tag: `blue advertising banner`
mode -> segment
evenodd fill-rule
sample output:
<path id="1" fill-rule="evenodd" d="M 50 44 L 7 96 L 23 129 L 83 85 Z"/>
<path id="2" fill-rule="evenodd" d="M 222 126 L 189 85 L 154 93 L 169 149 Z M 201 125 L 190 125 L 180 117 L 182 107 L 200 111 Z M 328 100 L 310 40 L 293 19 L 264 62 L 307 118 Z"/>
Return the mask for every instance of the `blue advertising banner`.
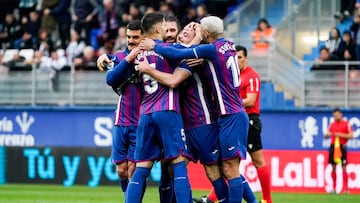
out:
<path id="1" fill-rule="evenodd" d="M 264 148 L 269 149 L 280 149 L 303 150 L 327 150 L 330 145 L 330 139 L 323 138 L 328 129 L 329 125 L 333 120 L 332 115 L 332 111 L 330 110 L 326 112 L 312 111 L 308 111 L 303 111 L 295 112 L 297 111 L 285 112 L 266 112 L 262 113 L 262 122 L 263 126 L 262 137 Z M 350 121 L 354 131 L 354 139 L 348 140 L 348 150 L 360 150 L 360 112 L 349 112 L 351 111 L 343 113 L 344 118 Z"/>
<path id="2" fill-rule="evenodd" d="M 112 146 L 113 109 L 93 109 L 89 108 L 77 109 L 64 108 L 47 110 L 41 109 L 28 109 L 0 110 L 0 146 L 55 146 L 78 147 L 90 147 L 101 146 L 101 147 Z M 330 139 L 325 139 L 324 135 L 332 119 L 332 113 L 330 108 L 328 111 L 305 110 L 293 111 L 266 111 L 261 114 L 263 125 L 262 137 L 263 143 L 265 149 L 281 149 L 304 150 L 322 150 L 327 149 L 330 143 Z M 344 115 L 352 124 L 354 131 L 354 139 L 349 140 L 348 145 L 348 150 L 360 150 L 360 111 L 345 111 Z"/>

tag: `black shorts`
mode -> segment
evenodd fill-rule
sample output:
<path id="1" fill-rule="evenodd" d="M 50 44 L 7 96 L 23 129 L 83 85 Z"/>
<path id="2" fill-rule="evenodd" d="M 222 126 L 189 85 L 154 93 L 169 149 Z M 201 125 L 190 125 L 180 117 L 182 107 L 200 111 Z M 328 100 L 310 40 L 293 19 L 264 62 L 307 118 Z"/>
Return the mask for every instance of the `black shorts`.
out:
<path id="1" fill-rule="evenodd" d="M 342 165 L 346 165 L 347 163 L 347 149 L 346 144 L 340 144 L 340 146 L 342 154 L 341 161 L 342 161 Z M 332 165 L 337 164 L 334 161 L 333 157 L 334 155 L 334 144 L 331 144 L 329 149 L 329 153 L 328 162 L 330 164 L 334 164 Z"/>
<path id="2" fill-rule="evenodd" d="M 248 139 L 247 150 L 249 153 L 257 151 L 263 148 L 262 146 L 261 135 L 262 125 L 261 120 L 259 115 L 255 114 L 249 114 L 249 124 Z"/>

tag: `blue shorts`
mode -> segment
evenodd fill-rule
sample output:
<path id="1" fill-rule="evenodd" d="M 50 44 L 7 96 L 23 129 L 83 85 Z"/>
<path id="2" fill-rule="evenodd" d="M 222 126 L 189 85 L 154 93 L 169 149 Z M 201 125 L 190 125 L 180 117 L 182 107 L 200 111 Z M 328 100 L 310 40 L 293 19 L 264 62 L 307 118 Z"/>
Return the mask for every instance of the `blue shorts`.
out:
<path id="1" fill-rule="evenodd" d="M 137 127 L 135 126 L 114 126 L 113 131 L 112 149 L 111 156 L 112 160 L 114 164 L 118 164 L 127 160 L 134 161 L 134 157 L 136 138 L 136 131 Z"/>
<path id="2" fill-rule="evenodd" d="M 217 124 L 210 124 L 187 130 L 185 132 L 187 139 L 189 148 L 188 149 L 190 155 L 193 161 L 197 162 L 199 159 L 201 164 L 211 164 L 218 163 L 219 159 L 220 149 L 219 151 L 218 135 L 218 131 Z"/>
<path id="3" fill-rule="evenodd" d="M 221 160 L 227 160 L 232 159 L 237 156 L 239 156 L 243 159 L 246 159 L 247 142 L 248 134 L 249 122 L 248 115 L 244 112 L 239 112 L 239 113 L 228 115 L 223 116 L 218 118 L 219 139 L 221 151 Z"/>
<path id="4" fill-rule="evenodd" d="M 137 132 L 135 154 L 135 161 L 139 162 L 144 161 L 164 159 L 172 159 L 177 157 L 181 154 L 188 156 L 186 143 L 186 139 L 183 127 L 183 122 L 180 114 L 174 111 L 160 111 L 155 113 L 141 115 L 139 121 Z"/>

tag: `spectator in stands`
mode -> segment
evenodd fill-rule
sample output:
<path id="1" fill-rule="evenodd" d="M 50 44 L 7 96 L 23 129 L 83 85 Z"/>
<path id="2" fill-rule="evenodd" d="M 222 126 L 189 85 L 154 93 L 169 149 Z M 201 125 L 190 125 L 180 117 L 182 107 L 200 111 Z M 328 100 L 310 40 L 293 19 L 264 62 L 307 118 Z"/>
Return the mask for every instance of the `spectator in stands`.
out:
<path id="1" fill-rule="evenodd" d="M 350 30 L 354 32 L 354 41 L 355 46 L 356 60 L 360 61 L 360 31 L 359 33 L 360 25 L 360 11 L 357 11 L 355 15 L 354 16 L 352 25 L 350 26 Z"/>
<path id="2" fill-rule="evenodd" d="M 311 70 L 330 70 L 339 69 L 339 67 L 338 65 L 328 64 L 322 64 L 322 62 L 333 61 L 335 61 L 339 59 L 335 56 L 337 55 L 332 55 L 327 47 L 321 47 L 320 50 L 320 55 L 318 59 L 316 59 L 315 63 L 311 68 Z"/>
<path id="3" fill-rule="evenodd" d="M 113 51 L 114 53 L 118 51 L 124 51 L 126 49 L 127 45 L 126 27 L 127 26 L 122 26 L 120 27 L 119 27 L 118 31 L 118 35 L 115 41 L 115 43 Z"/>
<path id="4" fill-rule="evenodd" d="M 151 6 L 147 6 L 149 7 L 146 7 L 146 9 L 144 13 L 145 14 L 152 13 L 156 12 L 155 8 Z"/>
<path id="5" fill-rule="evenodd" d="M 97 70 L 96 63 L 97 56 L 96 56 L 94 48 L 90 46 L 87 46 L 83 51 L 83 53 L 82 57 L 75 58 L 73 61 L 74 64 L 76 69 L 79 70 Z"/>
<path id="6" fill-rule="evenodd" d="M 40 52 L 42 56 L 47 56 L 49 57 L 51 52 L 54 48 L 54 44 L 50 36 L 48 31 L 44 29 L 41 29 L 39 32 L 39 40 L 37 46 L 36 46 L 38 51 Z"/>
<path id="7" fill-rule="evenodd" d="M 335 55 L 339 54 L 337 53 L 339 46 L 339 45 L 342 39 L 341 38 L 340 32 L 338 28 L 334 27 L 331 30 L 330 35 L 328 40 L 326 40 L 325 45 L 329 50 L 331 54 Z"/>
<path id="8" fill-rule="evenodd" d="M 56 24 L 57 24 L 54 16 L 50 15 L 42 15 L 41 24 L 41 28 L 39 29 L 46 30 L 50 33 L 55 32 L 57 27 Z M 44 10 L 55 7 L 58 4 L 59 0 L 43 0 L 39 2 L 40 6 L 39 5 L 40 9 L 39 9 L 43 14 Z"/>
<path id="9" fill-rule="evenodd" d="M 160 4 L 159 7 L 159 11 L 165 14 L 165 16 L 174 16 L 174 11 L 172 9 L 171 4 L 165 1 L 162 1 L 158 4 Z"/>
<path id="10" fill-rule="evenodd" d="M 208 16 L 208 12 L 207 7 L 203 4 L 201 4 L 197 6 L 196 9 L 196 14 L 197 16 L 195 21 L 199 23 L 202 18 Z"/>
<path id="11" fill-rule="evenodd" d="M 99 46 L 104 46 L 109 47 L 111 51 L 112 50 L 114 45 L 115 40 L 117 36 L 118 30 L 118 28 L 121 24 L 121 19 L 118 12 L 117 11 L 113 0 L 103 0 L 103 4 L 104 8 L 100 9 L 99 16 L 99 21 L 102 33 L 99 37 L 98 35 L 98 40 Z"/>
<path id="12" fill-rule="evenodd" d="M 58 91 L 58 72 L 66 66 L 67 62 L 63 49 L 59 49 L 57 50 L 52 50 L 51 55 L 50 57 L 44 56 L 39 56 L 41 57 L 39 67 L 39 71 L 48 74 L 50 82 L 49 85 L 49 89 L 53 91 Z"/>
<path id="13" fill-rule="evenodd" d="M 71 4 L 71 0 L 61 0 L 53 7 L 44 9 L 43 14 L 45 15 L 52 16 L 54 17 L 58 27 L 58 30 L 61 42 L 61 49 L 65 49 L 70 40 L 70 36 L 71 16 L 69 10 Z"/>
<path id="14" fill-rule="evenodd" d="M 12 11 L 6 14 L 4 22 L 0 24 L 0 43 L 2 46 L 2 48 L 13 48 L 13 44 L 14 40 L 22 38 L 21 37 L 23 32 L 20 24 L 15 17 Z"/>
<path id="15" fill-rule="evenodd" d="M 84 40 L 81 37 L 77 30 L 73 29 L 72 31 L 71 29 L 71 40 L 66 49 L 67 64 L 68 63 L 72 63 L 74 58 L 77 58 L 81 56 L 83 51 L 86 46 L 86 44 Z"/>
<path id="16" fill-rule="evenodd" d="M 40 29 L 41 25 L 41 20 L 38 12 L 34 11 L 31 11 L 28 18 L 24 16 L 22 19 L 22 26 L 23 32 L 22 37 L 14 41 L 14 48 L 17 49 L 36 49 L 36 45 L 38 44 L 38 33 Z"/>
<path id="17" fill-rule="evenodd" d="M 121 17 L 122 21 L 122 25 L 125 26 L 130 22 L 134 20 L 141 20 L 142 16 L 142 14 L 140 10 L 139 5 L 135 3 L 131 3 L 129 7 L 129 9 L 128 13 L 123 13 Z"/>
<path id="18" fill-rule="evenodd" d="M 191 7 L 186 8 L 186 11 L 182 18 L 179 18 L 182 26 L 183 27 L 188 24 L 195 21 L 197 16 L 196 17 L 196 12 L 195 8 L 194 8 L 190 6 Z"/>
<path id="19" fill-rule="evenodd" d="M 18 9 L 19 7 L 19 15 L 20 13 L 19 19 L 22 19 L 24 17 L 29 17 L 29 15 L 33 10 L 34 12 L 38 2 L 37 0 L 19 0 Z"/>
<path id="20" fill-rule="evenodd" d="M 74 28 L 77 32 L 81 34 L 84 29 L 85 33 L 85 41 L 87 45 L 90 45 L 90 41 L 91 29 L 99 25 L 97 17 L 100 7 L 100 3 L 96 0 L 73 0 L 71 6 L 72 21 Z"/>
<path id="21" fill-rule="evenodd" d="M 350 31 L 344 31 L 343 35 L 342 36 L 342 40 L 339 45 L 337 52 L 338 56 L 340 60 L 356 60 L 355 46 L 353 42 L 352 36 Z"/>
<path id="22" fill-rule="evenodd" d="M 340 20 L 340 22 L 343 22 L 346 18 L 350 18 L 354 9 L 355 4 L 355 0 L 341 0 L 340 3 L 341 1 L 340 7 L 340 11 L 337 11 L 334 16 L 335 18 Z"/>
<path id="23" fill-rule="evenodd" d="M 251 33 L 253 40 L 253 44 L 255 49 L 267 50 L 270 46 L 270 43 L 275 40 L 274 39 L 275 34 L 275 30 L 269 23 L 266 18 L 263 18 L 259 19 L 255 32 Z"/>

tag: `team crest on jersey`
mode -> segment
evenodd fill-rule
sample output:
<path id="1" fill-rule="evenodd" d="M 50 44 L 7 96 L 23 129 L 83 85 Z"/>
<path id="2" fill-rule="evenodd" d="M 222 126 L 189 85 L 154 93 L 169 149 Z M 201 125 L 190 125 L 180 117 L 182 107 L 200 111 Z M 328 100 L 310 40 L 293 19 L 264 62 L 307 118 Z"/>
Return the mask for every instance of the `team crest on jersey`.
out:
<path id="1" fill-rule="evenodd" d="M 301 142 L 301 146 L 304 148 L 313 148 L 314 146 L 313 139 L 314 141 L 313 137 L 318 135 L 318 131 L 319 127 L 318 128 L 317 122 L 315 118 L 311 116 L 309 116 L 305 118 L 307 119 L 301 120 L 299 122 L 299 129 L 300 127 L 302 137 Z"/>

